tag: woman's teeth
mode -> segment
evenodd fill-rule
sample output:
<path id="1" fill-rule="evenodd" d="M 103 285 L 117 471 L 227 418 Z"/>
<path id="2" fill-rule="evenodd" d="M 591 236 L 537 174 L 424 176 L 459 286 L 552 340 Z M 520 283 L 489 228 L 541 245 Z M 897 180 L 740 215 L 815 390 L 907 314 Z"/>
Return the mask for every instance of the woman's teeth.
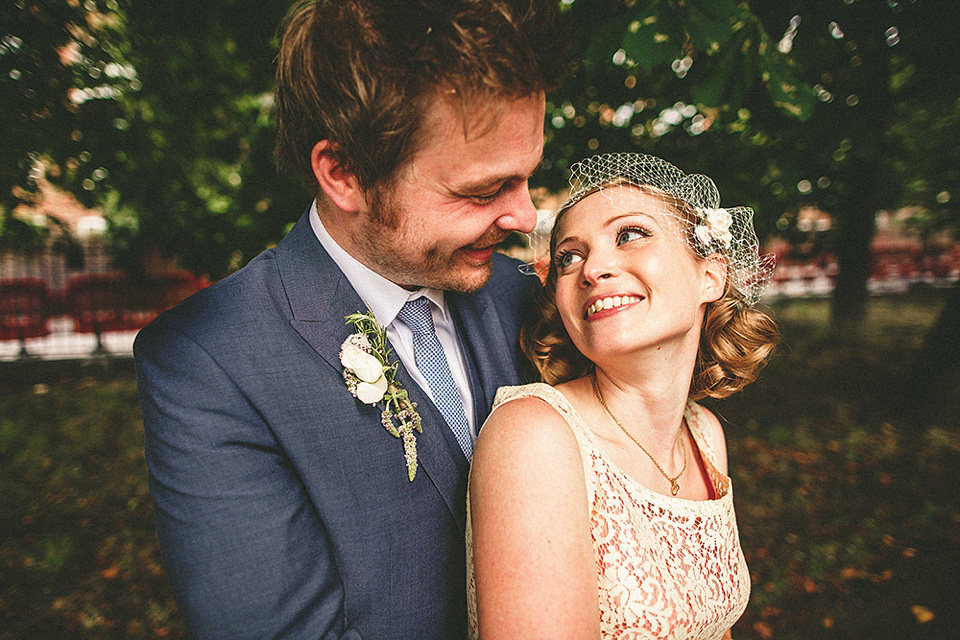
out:
<path id="1" fill-rule="evenodd" d="M 640 298 L 633 296 L 613 296 L 604 298 L 597 300 L 587 308 L 585 316 L 587 318 L 602 310 L 618 307 L 633 303 L 639 302 Z"/>

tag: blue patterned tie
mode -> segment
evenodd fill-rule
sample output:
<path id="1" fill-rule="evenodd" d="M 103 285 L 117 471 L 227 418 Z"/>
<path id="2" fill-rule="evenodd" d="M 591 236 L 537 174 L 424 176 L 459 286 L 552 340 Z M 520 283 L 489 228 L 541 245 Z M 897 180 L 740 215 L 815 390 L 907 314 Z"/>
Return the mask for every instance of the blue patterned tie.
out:
<path id="1" fill-rule="evenodd" d="M 434 400 L 456 438 L 468 461 L 472 458 L 473 444 L 461 397 L 452 378 L 444 352 L 435 332 L 429 300 L 423 297 L 405 302 L 397 316 L 413 332 L 414 354 L 417 367 L 428 383 Z"/>

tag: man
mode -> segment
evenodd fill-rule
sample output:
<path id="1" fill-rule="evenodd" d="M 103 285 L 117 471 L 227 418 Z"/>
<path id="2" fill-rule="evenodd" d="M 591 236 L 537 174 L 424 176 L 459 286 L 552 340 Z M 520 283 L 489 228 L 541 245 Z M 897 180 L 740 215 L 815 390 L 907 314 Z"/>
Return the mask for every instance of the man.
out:
<path id="1" fill-rule="evenodd" d="M 466 636 L 464 536 L 466 476 L 474 439 L 499 386 L 521 382 L 515 344 L 530 281 L 492 247 L 512 231 L 531 231 L 536 221 L 526 182 L 541 160 L 544 96 L 562 72 L 555 0 L 327 0 L 296 5 L 289 16 L 278 58 L 276 97 L 279 164 L 303 175 L 316 200 L 284 240 L 233 275 L 194 296 L 140 332 L 135 347 L 148 465 L 164 562 L 187 628 L 197 638 L 287 638 L 448 639 Z M 415 453 L 381 425 L 383 403 L 367 404 L 350 393 L 341 362 L 341 347 L 355 329 L 344 317 L 368 309 L 386 330 L 397 383 L 415 404 L 422 432 L 413 434 Z M 426 312 L 426 323 L 407 315 L 411 308 Z"/>

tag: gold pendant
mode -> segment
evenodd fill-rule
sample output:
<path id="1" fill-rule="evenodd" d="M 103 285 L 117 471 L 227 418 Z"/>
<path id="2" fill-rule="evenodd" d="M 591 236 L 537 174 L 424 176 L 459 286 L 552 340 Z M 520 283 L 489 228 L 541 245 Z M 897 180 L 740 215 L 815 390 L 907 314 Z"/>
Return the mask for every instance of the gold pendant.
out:
<path id="1" fill-rule="evenodd" d="M 677 495 L 680 489 L 679 485 L 675 480 L 671 480 L 671 493 L 674 497 L 675 496 Z"/>

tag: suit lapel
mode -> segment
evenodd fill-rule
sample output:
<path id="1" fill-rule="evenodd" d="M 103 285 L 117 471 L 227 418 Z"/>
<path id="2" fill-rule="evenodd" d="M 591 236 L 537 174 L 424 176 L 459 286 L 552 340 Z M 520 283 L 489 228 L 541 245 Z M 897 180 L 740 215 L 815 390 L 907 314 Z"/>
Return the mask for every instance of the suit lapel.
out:
<path id="1" fill-rule="evenodd" d="M 322 359 L 339 372 L 342 368 L 339 359 L 341 344 L 353 331 L 343 320 L 346 315 L 366 309 L 364 303 L 336 264 L 323 248 L 310 226 L 306 212 L 286 237 L 278 244 L 276 253 L 279 272 L 292 314 L 291 325 Z M 417 435 L 417 452 L 421 470 L 441 495 L 461 529 L 465 529 L 466 461 L 459 448 L 453 449 L 445 435 L 449 427 L 430 399 L 413 380 L 401 365 L 398 369 L 397 380 L 417 405 L 424 432 Z M 383 437 L 391 438 L 379 425 L 375 425 Z M 328 392 L 347 393 L 346 386 Z M 422 481 L 418 472 L 417 481 Z"/>
<path id="2" fill-rule="evenodd" d="M 458 314 L 454 310 L 453 314 L 456 335 L 461 352 L 464 356 L 473 405 L 473 421 L 478 431 L 486 417 L 488 405 L 492 402 L 492 398 L 488 399 L 482 385 L 476 361 L 472 354 L 469 342 L 466 338 L 466 331 Z"/>
<path id="3" fill-rule="evenodd" d="M 485 288 L 474 294 L 451 296 L 451 303 L 458 321 L 461 338 L 461 343 L 468 360 L 472 361 L 479 384 L 474 393 L 475 403 L 479 400 L 484 404 L 479 408 L 478 430 L 489 413 L 498 387 L 506 385 L 515 385 L 521 383 L 517 370 L 518 365 L 515 345 L 508 344 L 502 328 L 503 324 L 492 298 Z"/>
<path id="4" fill-rule="evenodd" d="M 443 497 L 461 530 L 465 531 L 465 510 L 468 463 L 453 434 L 445 420 L 431 399 L 416 383 L 402 365 L 398 369 L 396 379 L 407 391 L 411 400 L 416 403 L 422 422 L 422 433 L 416 435 L 418 460 L 422 470 L 426 472 Z"/>

